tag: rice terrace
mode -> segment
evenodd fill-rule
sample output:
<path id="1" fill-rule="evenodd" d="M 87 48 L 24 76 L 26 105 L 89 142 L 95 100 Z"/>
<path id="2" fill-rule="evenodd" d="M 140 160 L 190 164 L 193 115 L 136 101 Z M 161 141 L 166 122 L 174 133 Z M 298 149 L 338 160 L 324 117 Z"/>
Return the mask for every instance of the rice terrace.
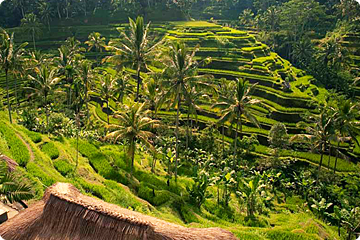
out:
<path id="1" fill-rule="evenodd" d="M 360 4 L 355 0 L 89 0 L 2 0 L 0 4 L 0 196 L 0 239 L 11 240 L 234 240 L 355 240 L 360 236 Z"/>

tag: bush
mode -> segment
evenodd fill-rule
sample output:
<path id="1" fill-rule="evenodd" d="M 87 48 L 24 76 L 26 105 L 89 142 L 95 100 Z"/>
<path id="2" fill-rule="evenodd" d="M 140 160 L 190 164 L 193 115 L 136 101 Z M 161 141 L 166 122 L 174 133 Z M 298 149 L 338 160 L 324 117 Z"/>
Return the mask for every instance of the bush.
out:
<path id="1" fill-rule="evenodd" d="M 173 205 L 178 212 L 182 219 L 185 223 L 198 222 L 199 222 L 197 218 L 193 212 L 185 202 L 183 199 L 179 198 L 180 199 L 175 200 L 173 204 Z"/>
<path id="2" fill-rule="evenodd" d="M 93 145 L 87 142 L 80 140 L 79 141 L 79 152 L 84 156 L 88 158 L 91 166 L 95 169 L 95 171 L 105 178 L 126 184 L 128 183 L 126 177 L 122 175 L 112 167 L 108 160 L 108 158 L 98 149 Z M 71 142 L 74 146 L 76 145 L 75 141 Z"/>
<path id="3" fill-rule="evenodd" d="M 37 177 L 47 188 L 57 182 L 56 181 L 56 180 L 49 176 L 44 173 L 43 168 L 42 170 L 39 166 L 32 162 L 31 162 L 26 165 L 26 167 L 27 171 L 32 175 L 35 177 Z"/>
<path id="4" fill-rule="evenodd" d="M 24 130 L 25 133 L 31 140 L 32 141 L 35 143 L 40 143 L 42 141 L 42 137 L 41 134 L 36 132 L 30 131 L 26 129 L 27 130 Z"/>
<path id="5" fill-rule="evenodd" d="M 111 180 L 106 180 L 104 183 L 104 185 L 114 191 L 114 193 L 116 196 L 117 200 L 117 204 L 125 208 L 129 208 L 130 207 L 134 209 L 138 209 L 143 207 L 143 205 L 128 191 L 122 187 L 116 182 Z"/>
<path id="6" fill-rule="evenodd" d="M 59 152 L 57 148 L 53 142 L 49 142 L 42 145 L 41 150 L 45 153 L 53 160 L 58 158 L 59 156 Z"/>
<path id="7" fill-rule="evenodd" d="M 74 168 L 75 167 L 66 160 L 57 160 L 59 161 L 55 161 L 54 164 L 55 169 L 60 173 L 62 174 L 60 175 L 66 176 L 72 172 L 73 172 Z"/>
<path id="8" fill-rule="evenodd" d="M 154 188 L 150 188 L 150 187 L 143 183 L 141 183 L 139 189 L 138 193 L 139 197 L 140 197 L 146 200 L 155 206 L 159 206 L 169 201 L 170 199 L 170 192 L 169 192 L 165 190 L 155 190 Z"/>
<path id="9" fill-rule="evenodd" d="M 310 240 L 315 239 L 302 234 L 294 233 L 285 231 L 277 230 L 273 230 L 275 231 L 271 231 L 266 234 L 267 238 L 271 240 Z"/>
<path id="10" fill-rule="evenodd" d="M 27 148 L 23 142 L 22 141 L 22 140 L 17 137 L 16 132 L 9 127 L 7 127 L 5 122 L 0 122 L 0 132 L 4 137 L 8 145 L 13 158 L 19 165 L 23 167 L 26 166 L 30 159 L 30 154 Z"/>

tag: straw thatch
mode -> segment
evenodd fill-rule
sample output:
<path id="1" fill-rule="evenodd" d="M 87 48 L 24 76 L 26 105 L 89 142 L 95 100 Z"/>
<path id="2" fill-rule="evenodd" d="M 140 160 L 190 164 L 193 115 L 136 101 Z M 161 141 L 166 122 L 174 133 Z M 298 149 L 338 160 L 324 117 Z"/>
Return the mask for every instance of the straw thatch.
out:
<path id="1" fill-rule="evenodd" d="M 0 160 L 5 161 L 7 165 L 9 172 L 13 172 L 18 165 L 16 161 L 6 156 L 7 155 L 0 154 Z"/>
<path id="2" fill-rule="evenodd" d="M 217 228 L 200 229 L 188 228 L 173 224 L 145 215 L 122 208 L 81 194 L 76 188 L 69 184 L 63 183 L 58 183 L 47 190 L 43 199 L 4 224 L 0 225 L 0 235 L 6 240 L 96 240 L 206 240 L 236 240 L 233 234 L 227 231 Z"/>

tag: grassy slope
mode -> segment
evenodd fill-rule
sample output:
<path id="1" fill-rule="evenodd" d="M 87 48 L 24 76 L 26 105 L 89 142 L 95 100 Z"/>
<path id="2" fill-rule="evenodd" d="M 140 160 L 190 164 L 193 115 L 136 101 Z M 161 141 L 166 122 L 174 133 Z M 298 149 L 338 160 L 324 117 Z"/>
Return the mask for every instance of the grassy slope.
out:
<path id="1" fill-rule="evenodd" d="M 318 239 L 325 236 L 336 237 L 334 229 L 316 220 L 312 214 L 306 212 L 302 206 L 303 202 L 296 197 L 289 198 L 287 203 L 276 204 L 273 212 L 267 217 L 261 219 L 271 225 L 263 227 L 246 227 L 243 216 L 240 212 L 238 201 L 231 200 L 230 207 L 235 215 L 230 215 L 231 211 L 217 207 L 215 197 L 206 201 L 200 211 L 188 204 L 179 204 L 180 194 L 187 195 L 186 186 L 190 186 L 193 180 L 184 176 L 180 177 L 177 189 L 173 182 L 167 188 L 165 168 L 161 162 L 157 165 L 156 174 L 151 173 L 149 166 L 152 158 L 145 153 L 137 153 L 136 160 L 134 178 L 130 178 L 127 172 L 129 171 L 126 158 L 123 152 L 124 147 L 111 145 L 94 145 L 81 139 L 79 147 L 80 153 L 79 164 L 76 174 L 72 174 L 75 164 L 76 154 L 75 141 L 70 139 L 56 139 L 29 131 L 17 124 L 10 125 L 4 112 L 0 112 L 0 117 L 2 121 L 2 127 L 9 131 L 16 133 L 18 139 L 22 138 L 31 150 L 21 154 L 26 155 L 33 155 L 24 167 L 19 167 L 16 172 L 32 184 L 36 193 L 37 200 L 41 197 L 45 188 L 58 181 L 72 183 L 84 193 L 127 208 L 164 219 L 171 222 L 191 227 L 221 227 L 232 231 L 241 239 L 279 239 L 280 234 L 288 239 Z M 6 136 L 0 133 L 0 151 L 18 161 L 13 145 L 10 149 Z M 210 191 L 216 196 L 216 190 L 212 187 Z M 155 197 L 152 196 L 154 188 Z M 237 220 L 233 222 L 234 216 Z"/>

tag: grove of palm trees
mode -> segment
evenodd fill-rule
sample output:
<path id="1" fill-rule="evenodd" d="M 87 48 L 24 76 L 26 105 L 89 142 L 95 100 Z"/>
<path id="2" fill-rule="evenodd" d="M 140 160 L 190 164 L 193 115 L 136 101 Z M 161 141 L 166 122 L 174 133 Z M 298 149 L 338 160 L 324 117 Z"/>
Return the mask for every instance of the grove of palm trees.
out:
<path id="1" fill-rule="evenodd" d="M 236 239 L 293 240 L 328 239 L 357 239 L 360 235 L 360 30 L 360 4 L 353 0 L 153 0 L 117 1 L 79 0 L 5 0 L 0 3 L 0 192 L 4 205 L 20 203 L 24 209 L 19 214 L 30 212 L 42 201 L 51 201 L 47 193 L 55 183 L 70 183 L 83 194 L 140 213 L 190 228 L 220 228 L 233 234 Z M 0 235 L 10 226 L 11 220 L 0 225 Z M 28 239 L 49 239 L 45 236 L 29 234 Z M 126 239 L 125 228 L 115 239 Z"/>

